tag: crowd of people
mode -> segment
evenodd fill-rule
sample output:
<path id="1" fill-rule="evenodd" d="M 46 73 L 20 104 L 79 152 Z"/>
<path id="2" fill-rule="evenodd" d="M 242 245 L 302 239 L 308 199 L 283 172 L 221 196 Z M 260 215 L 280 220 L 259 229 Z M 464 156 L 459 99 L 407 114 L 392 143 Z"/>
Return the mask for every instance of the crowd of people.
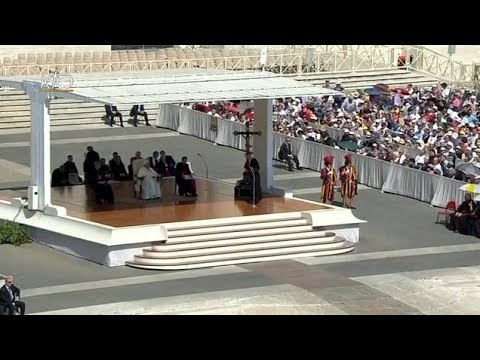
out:
<path id="1" fill-rule="evenodd" d="M 379 159 L 464 181 L 480 182 L 480 169 L 474 173 L 462 171 L 457 166 L 468 162 L 476 166 L 480 161 L 480 109 L 475 93 L 465 90 L 455 89 L 443 82 L 438 86 L 419 88 L 410 84 L 403 88 L 390 89 L 383 84 L 361 91 L 346 94 L 313 98 L 293 98 L 275 99 L 273 103 L 273 127 L 274 131 L 290 136 L 352 151 L 362 155 Z M 241 109 L 241 102 L 231 102 L 197 103 L 190 106 L 194 110 L 202 111 L 227 120 L 254 123 L 254 107 Z M 328 80 L 323 87 L 343 92 L 341 84 L 332 85 Z M 340 129 L 342 134 L 339 138 L 332 137 L 329 128 Z"/>
<path id="2" fill-rule="evenodd" d="M 109 181 L 129 181 L 138 180 L 141 184 L 141 196 L 143 200 L 161 198 L 160 187 L 157 180 L 163 177 L 175 177 L 179 195 L 197 197 L 195 181 L 186 156 L 182 157 L 181 162 L 176 163 L 171 155 L 167 155 L 165 151 L 154 151 L 151 157 L 144 159 L 139 150 L 131 159 L 127 167 L 118 153 L 114 152 L 111 159 L 107 162 L 105 158 L 101 158 L 98 152 L 94 150 L 92 146 L 88 146 L 83 165 L 83 179 L 80 175 L 72 155 L 68 155 L 66 162 L 52 172 L 52 187 L 68 186 L 86 184 L 94 190 L 96 202 L 100 204 L 107 203 L 113 204 L 115 199 Z M 137 167 L 138 162 L 142 165 Z"/>

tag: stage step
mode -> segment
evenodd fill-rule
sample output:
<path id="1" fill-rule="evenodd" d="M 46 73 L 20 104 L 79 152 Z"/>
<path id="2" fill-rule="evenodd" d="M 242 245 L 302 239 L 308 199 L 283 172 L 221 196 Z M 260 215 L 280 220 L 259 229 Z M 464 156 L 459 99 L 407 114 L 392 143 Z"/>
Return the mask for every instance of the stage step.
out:
<path id="1" fill-rule="evenodd" d="M 185 262 L 181 264 L 178 263 L 174 264 L 166 264 L 160 261 L 155 264 L 150 262 L 150 264 L 133 262 L 127 262 L 126 265 L 137 268 L 156 270 L 183 270 L 201 268 L 235 265 L 251 263 L 282 260 L 287 259 L 291 259 L 307 257 L 326 256 L 337 255 L 347 253 L 354 250 L 354 244 L 344 240 L 343 246 L 339 248 L 328 250 L 306 251 L 307 252 L 263 256 L 225 260 L 212 261 L 201 263 L 191 263 Z"/>
<path id="2" fill-rule="evenodd" d="M 181 238 L 176 241 L 169 240 L 165 242 L 152 244 L 151 251 L 158 252 L 180 251 L 192 249 L 216 247 L 241 245 L 243 244 L 262 243 L 272 241 L 278 241 L 307 238 L 315 238 L 322 242 L 332 241 L 335 235 L 333 232 L 315 231 L 310 227 L 309 231 L 297 232 L 293 232 L 282 234 L 273 230 L 267 233 L 269 235 L 258 235 L 250 234 L 240 237 L 228 233 L 218 234 L 217 239 L 209 240 L 204 237 L 196 237 L 196 240 L 186 240 Z"/>
<path id="3" fill-rule="evenodd" d="M 196 230 L 190 233 L 177 233 L 181 236 L 198 234 L 197 230 L 223 226 L 244 225 L 256 225 L 261 223 L 278 222 L 277 225 L 281 222 L 296 220 L 303 220 L 299 212 L 294 212 L 290 213 L 280 213 L 261 215 L 244 216 L 239 217 L 215 219 L 214 221 L 210 220 L 203 220 L 184 222 L 168 223 L 164 225 L 168 232 L 170 237 L 173 233 L 173 231 L 184 231 L 196 229 Z M 305 225 L 308 224 L 304 221 L 300 224 Z M 269 226 L 265 225 L 260 226 Z"/>
<path id="4" fill-rule="evenodd" d="M 269 221 L 256 223 L 252 222 L 236 224 L 235 223 L 225 226 L 218 226 L 212 225 L 211 227 L 203 228 L 196 228 L 184 230 L 167 230 L 169 241 L 174 240 L 171 242 L 178 242 L 176 238 L 183 237 L 209 235 L 227 233 L 238 233 L 248 232 L 248 235 L 256 235 L 252 233 L 262 230 L 269 230 L 283 228 L 287 228 L 303 226 L 307 226 L 309 222 L 305 219 L 299 219 L 297 220 Z M 242 236 L 242 234 L 237 234 L 238 236 Z M 206 239 L 204 236 L 202 240 Z M 293 232 L 293 229 L 289 230 Z"/>
<path id="5" fill-rule="evenodd" d="M 126 262 L 130 266 L 157 269 L 185 269 L 272 260 L 272 259 L 301 257 L 304 253 L 310 256 L 330 255 L 352 251 L 355 245 L 346 242 L 344 238 L 331 231 L 317 231 L 309 224 L 307 219 L 303 219 L 300 212 L 292 212 L 263 215 L 249 216 L 193 222 L 166 224 L 167 229 L 167 241 L 153 242 L 150 248 L 142 250 L 142 254 L 134 255 L 134 262 Z M 194 223 L 194 228 L 186 225 Z"/>
<path id="6" fill-rule="evenodd" d="M 189 236 L 167 240 L 166 244 L 170 245 L 185 244 L 193 243 L 202 244 L 205 242 L 213 241 L 230 240 L 233 245 L 233 239 L 251 239 L 251 241 L 255 241 L 262 242 L 278 240 L 287 240 L 295 238 L 321 237 L 326 236 L 324 231 L 314 231 L 310 225 L 308 229 L 294 231 L 294 228 L 290 228 L 287 232 L 283 233 L 282 229 L 278 229 L 274 228 L 270 229 L 266 229 L 261 232 L 256 230 L 241 232 L 245 235 L 242 236 L 235 234 L 223 233 L 213 234 L 209 236 L 199 235 Z M 165 244 L 161 245 L 155 244 L 151 246 L 164 246 Z"/>
<path id="7" fill-rule="evenodd" d="M 343 246 L 344 240 L 338 241 L 333 244 L 318 244 L 299 246 L 283 247 L 271 249 L 243 251 L 232 253 L 225 253 L 209 255 L 194 256 L 182 258 L 173 257 L 160 259 L 143 256 L 142 255 L 134 256 L 136 263 L 143 264 L 149 264 L 156 265 L 159 261 L 163 264 L 168 265 L 175 265 L 188 263 L 193 264 L 214 261 L 221 261 L 248 258 L 279 255 L 292 254 L 298 254 L 303 252 L 307 252 L 336 249 Z"/>
<path id="8" fill-rule="evenodd" d="M 340 237 L 332 236 L 324 237 L 320 237 L 314 232 L 310 233 L 297 235 L 294 239 L 278 237 L 261 238 L 249 239 L 250 243 L 240 245 L 239 242 L 231 242 L 229 245 L 227 240 L 223 245 L 214 246 L 205 246 L 205 243 L 196 243 L 200 249 L 178 250 L 158 251 L 158 248 L 150 250 L 143 250 L 143 258 L 160 259 L 195 257 L 199 257 L 208 255 L 225 254 L 234 252 L 241 253 L 251 251 L 274 249 L 287 248 L 291 249 L 302 246 L 316 245 L 331 248 L 339 247 L 343 246 L 344 240 Z M 164 245 L 165 250 L 171 247 L 167 245 Z"/>

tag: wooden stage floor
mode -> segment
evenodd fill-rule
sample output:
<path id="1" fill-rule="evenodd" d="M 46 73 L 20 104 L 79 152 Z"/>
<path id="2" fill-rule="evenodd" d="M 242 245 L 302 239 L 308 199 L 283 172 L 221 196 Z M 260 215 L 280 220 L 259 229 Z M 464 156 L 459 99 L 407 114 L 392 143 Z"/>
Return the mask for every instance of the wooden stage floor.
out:
<path id="1" fill-rule="evenodd" d="M 234 200 L 232 184 L 197 178 L 198 198 L 190 198 L 173 195 L 173 182 L 162 184 L 162 199 L 146 201 L 134 198 L 134 188 L 132 182 L 115 182 L 111 184 L 115 197 L 115 205 L 98 205 L 94 202 L 92 193 L 84 185 L 52 188 L 52 204 L 67 208 L 67 215 L 102 224 L 117 227 L 132 226 L 222 218 L 287 212 L 321 210 L 328 208 L 320 204 L 310 203 L 298 200 L 279 197 L 264 197 L 261 202 L 254 207 L 246 201 Z M 26 191 L 13 191 L 0 191 L 0 199 L 7 201 L 14 197 L 26 196 Z"/>

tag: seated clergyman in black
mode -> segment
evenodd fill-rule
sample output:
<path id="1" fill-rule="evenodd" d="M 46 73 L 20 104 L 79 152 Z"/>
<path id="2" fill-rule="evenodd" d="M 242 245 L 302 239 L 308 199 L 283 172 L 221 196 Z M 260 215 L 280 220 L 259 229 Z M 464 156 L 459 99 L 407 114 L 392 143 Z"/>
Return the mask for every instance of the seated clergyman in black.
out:
<path id="1" fill-rule="evenodd" d="M 113 157 L 109 162 L 110 171 L 114 180 L 120 181 L 124 181 L 129 180 L 129 177 L 127 171 L 123 162 L 121 158 L 118 154 L 117 152 L 113 152 Z"/>
<path id="2" fill-rule="evenodd" d="M 253 157 L 253 153 L 249 152 L 250 153 L 246 153 L 246 161 L 244 165 L 243 179 L 238 181 L 235 187 L 235 198 L 248 198 L 249 202 L 254 203 L 252 202 L 258 203 L 262 198 L 262 193 L 260 173 L 260 167 L 258 161 Z"/>
<path id="3" fill-rule="evenodd" d="M 54 187 L 68 186 L 69 185 L 69 177 L 64 165 L 61 165 L 61 166 L 53 171 L 52 176 L 52 180 L 51 186 Z"/>

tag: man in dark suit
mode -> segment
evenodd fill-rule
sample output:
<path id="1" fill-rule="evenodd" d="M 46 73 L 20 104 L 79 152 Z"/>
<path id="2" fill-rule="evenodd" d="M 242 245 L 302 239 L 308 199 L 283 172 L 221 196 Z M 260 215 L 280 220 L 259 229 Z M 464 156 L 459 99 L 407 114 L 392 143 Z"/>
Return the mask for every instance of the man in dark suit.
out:
<path id="1" fill-rule="evenodd" d="M 85 182 L 88 183 L 92 176 L 95 172 L 94 163 L 101 160 L 100 159 L 99 153 L 94 150 L 92 146 L 88 146 L 87 148 L 87 152 L 85 154 L 85 159 L 83 165 L 83 169 L 85 178 Z"/>
<path id="2" fill-rule="evenodd" d="M 125 166 L 117 152 L 113 152 L 113 158 L 109 161 L 109 165 L 112 176 L 114 180 L 120 181 L 124 181 L 129 180 L 129 177 L 126 169 Z"/>
<path id="3" fill-rule="evenodd" d="M 88 146 L 87 148 L 86 159 L 87 159 L 92 162 L 99 161 L 100 161 L 100 158 L 99 153 L 94 150 L 92 146 Z"/>
<path id="4" fill-rule="evenodd" d="M 130 117 L 133 117 L 134 125 L 136 128 L 138 125 L 138 115 L 143 116 L 144 120 L 145 120 L 146 126 L 150 126 L 148 119 L 148 115 L 145 110 L 143 104 L 138 104 L 140 105 L 134 105 L 131 110 L 130 113 Z"/>
<path id="5" fill-rule="evenodd" d="M 19 300 L 20 296 L 20 289 L 16 287 L 13 283 L 13 277 L 8 275 L 5 279 L 5 285 L 0 288 L 0 305 L 3 309 L 8 311 L 9 315 L 14 315 L 16 310 L 19 309 L 21 315 L 25 315 L 25 303 Z"/>
<path id="6" fill-rule="evenodd" d="M 161 167 L 160 163 L 161 159 L 160 155 L 158 151 L 154 151 L 152 155 L 148 158 L 150 165 L 150 167 L 154 169 L 158 174 L 162 174 L 161 173 L 160 171 Z"/>
<path id="7" fill-rule="evenodd" d="M 71 186 L 72 185 L 80 184 L 84 181 L 78 175 L 78 170 L 74 161 L 73 162 L 73 157 L 72 155 L 68 155 L 67 160 L 63 165 L 68 175 L 68 178 Z"/>
<path id="8" fill-rule="evenodd" d="M 56 169 L 52 172 L 51 181 L 51 186 L 53 187 L 57 187 L 66 186 L 70 185 L 69 180 L 68 174 L 65 169 L 64 165 L 61 165 L 60 167 Z"/>
<path id="9" fill-rule="evenodd" d="M 110 120 L 110 127 L 113 127 L 115 117 L 119 117 L 120 121 L 121 127 L 125 127 L 123 125 L 123 119 L 122 115 L 118 110 L 116 106 L 106 104 L 105 107 L 106 113 Z"/>
<path id="10" fill-rule="evenodd" d="M 175 174 L 175 168 L 176 164 L 175 161 L 171 155 L 166 155 L 165 151 L 160 151 L 160 154 L 159 171 L 156 171 L 163 176 L 174 176 Z"/>
<path id="11" fill-rule="evenodd" d="M 294 162 L 298 170 L 303 170 L 300 166 L 298 158 L 296 155 L 292 154 L 291 148 L 290 139 L 288 136 L 285 141 L 281 146 L 278 155 L 280 160 L 286 160 L 288 165 L 288 171 L 293 171 L 293 165 L 292 161 Z"/>

